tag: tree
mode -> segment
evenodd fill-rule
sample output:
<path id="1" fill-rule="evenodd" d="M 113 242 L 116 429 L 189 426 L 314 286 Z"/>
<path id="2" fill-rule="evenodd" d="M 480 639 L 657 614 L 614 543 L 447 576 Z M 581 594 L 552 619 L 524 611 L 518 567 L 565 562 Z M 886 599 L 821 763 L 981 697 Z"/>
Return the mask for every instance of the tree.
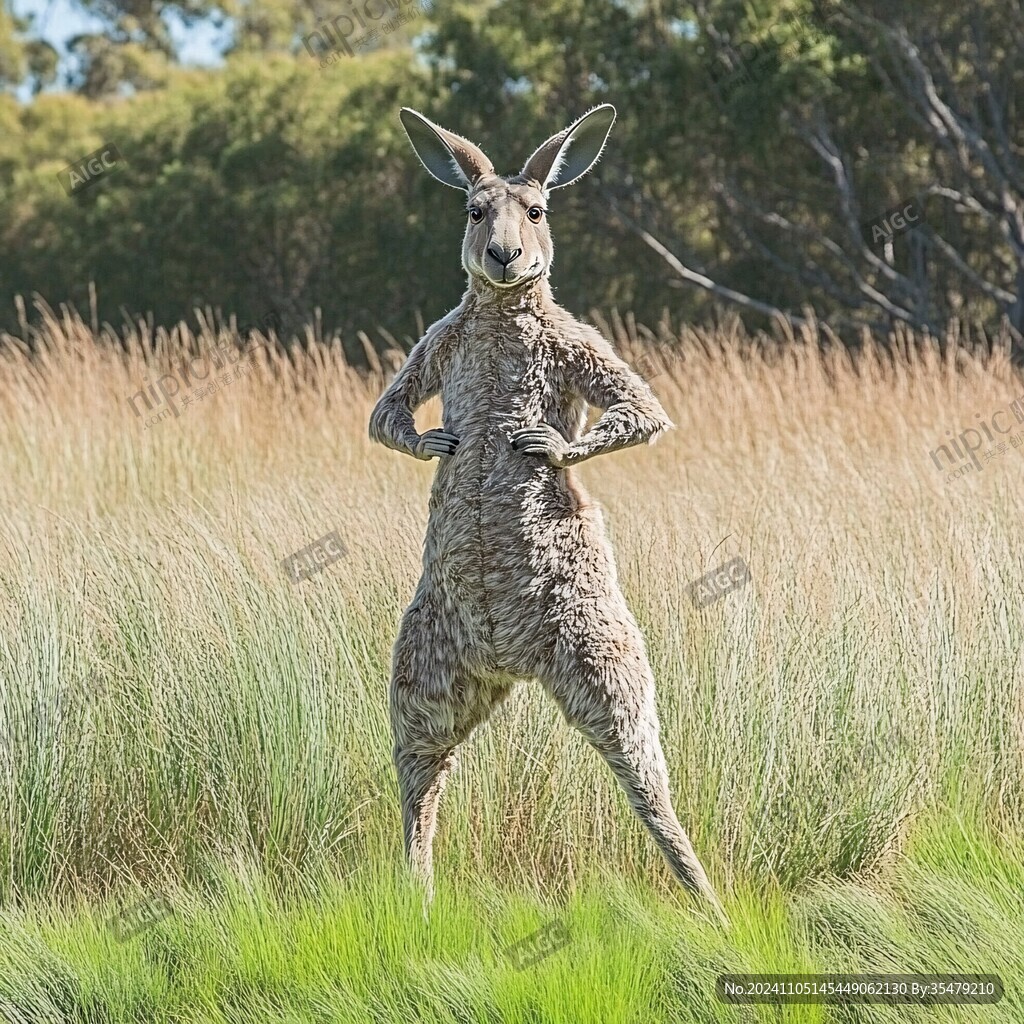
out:
<path id="1" fill-rule="evenodd" d="M 729 5 L 699 5 L 700 40 L 707 52 L 707 94 L 721 115 L 708 168 L 724 259 L 705 267 L 679 253 L 637 215 L 623 210 L 624 220 L 681 279 L 756 313 L 775 313 L 796 321 L 804 303 L 829 312 L 834 323 L 884 330 L 895 320 L 936 333 L 955 315 L 988 324 L 1004 319 L 1019 337 L 1024 324 L 1024 175 L 1019 158 L 1024 144 L 1018 118 L 1024 75 L 1024 14 L 1012 3 L 985 3 L 964 7 L 934 2 L 905 11 L 876 13 L 844 3 L 817 10 L 775 7 L 775 22 L 732 20 Z M 649 197 L 633 192 L 632 210 L 649 205 Z"/>
<path id="2" fill-rule="evenodd" d="M 57 55 L 53 47 L 41 39 L 32 37 L 34 16 L 19 17 L 14 14 L 8 2 L 4 2 L 0 7 L 0 88 L 13 89 L 27 81 L 34 95 L 44 86 L 56 79 Z"/>

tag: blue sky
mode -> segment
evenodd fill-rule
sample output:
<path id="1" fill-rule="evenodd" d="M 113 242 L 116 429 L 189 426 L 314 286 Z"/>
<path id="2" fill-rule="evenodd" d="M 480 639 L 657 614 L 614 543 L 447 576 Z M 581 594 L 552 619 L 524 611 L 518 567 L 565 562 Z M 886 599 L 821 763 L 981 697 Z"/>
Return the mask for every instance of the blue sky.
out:
<path id="1" fill-rule="evenodd" d="M 34 15 L 36 31 L 62 55 L 66 55 L 66 44 L 69 39 L 85 31 L 94 31 L 101 27 L 100 22 L 87 16 L 74 4 L 66 0 L 13 0 L 12 7 L 18 16 Z M 201 23 L 189 29 L 179 22 L 171 21 L 171 31 L 183 62 L 204 65 L 216 65 L 219 61 L 220 43 L 228 29 L 219 29 L 208 23 Z M 66 60 L 61 61 L 61 71 L 66 67 Z"/>

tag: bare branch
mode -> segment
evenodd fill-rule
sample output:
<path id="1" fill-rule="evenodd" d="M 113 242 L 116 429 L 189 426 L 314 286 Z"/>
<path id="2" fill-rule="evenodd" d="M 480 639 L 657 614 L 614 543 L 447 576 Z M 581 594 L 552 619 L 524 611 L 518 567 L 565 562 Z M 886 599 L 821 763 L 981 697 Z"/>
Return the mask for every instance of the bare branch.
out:
<path id="1" fill-rule="evenodd" d="M 716 188 L 731 213 L 735 213 L 739 207 L 765 225 L 773 227 L 809 243 L 819 245 L 843 265 L 855 280 L 860 279 L 854 264 L 834 241 L 818 229 L 796 223 L 776 212 L 764 210 L 760 205 L 745 197 L 739 196 L 727 185 L 719 184 Z M 738 219 L 735 223 L 745 240 L 756 246 L 777 266 L 788 268 L 791 274 L 818 287 L 845 305 L 855 308 L 866 306 L 865 300 L 860 296 L 840 289 L 839 284 L 827 273 L 818 270 L 812 258 L 810 264 L 812 270 L 789 263 L 770 250 L 760 239 L 746 229 Z"/>
<path id="2" fill-rule="evenodd" d="M 797 316 L 771 305 L 752 298 L 735 290 L 719 284 L 705 275 L 692 270 L 681 263 L 677 257 L 648 232 L 624 212 L 616 201 L 609 196 L 609 201 L 613 210 L 626 226 L 638 236 L 670 266 L 680 278 L 698 286 L 717 296 L 742 307 L 766 315 L 779 317 L 797 326 L 805 326 L 808 322 L 806 318 Z"/>
<path id="3" fill-rule="evenodd" d="M 914 284 L 869 249 L 862 239 L 858 207 L 849 170 L 838 149 L 822 122 L 817 125 L 816 130 L 807 133 L 807 140 L 832 170 L 844 215 L 849 238 L 864 260 L 885 277 L 906 296 L 912 296 L 915 291 Z M 865 280 L 861 279 L 861 290 L 889 315 L 914 323 L 919 319 L 906 308 L 897 304 Z"/>
<path id="4" fill-rule="evenodd" d="M 1002 305 L 1012 304 L 1017 297 L 1013 293 L 997 285 L 992 284 L 983 278 L 967 264 L 950 244 L 932 229 L 925 227 L 924 231 L 926 239 L 932 247 L 946 258 L 951 265 L 979 289 Z"/>

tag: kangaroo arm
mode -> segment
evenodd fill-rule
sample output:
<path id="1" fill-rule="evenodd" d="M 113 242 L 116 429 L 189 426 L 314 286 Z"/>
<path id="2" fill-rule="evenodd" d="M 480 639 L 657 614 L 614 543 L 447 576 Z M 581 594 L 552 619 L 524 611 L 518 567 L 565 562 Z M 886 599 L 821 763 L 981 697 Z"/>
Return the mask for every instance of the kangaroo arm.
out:
<path id="1" fill-rule="evenodd" d="M 414 414 L 417 407 L 438 392 L 439 385 L 429 367 L 427 336 L 416 344 L 399 372 L 374 407 L 369 422 L 369 435 L 371 439 L 397 451 L 417 457 L 417 447 L 421 438 L 415 427 Z"/>
<path id="2" fill-rule="evenodd" d="M 568 466 L 576 465 L 598 455 L 609 453 L 644 443 L 653 443 L 660 435 L 674 426 L 655 399 L 653 408 L 645 409 L 631 402 L 616 403 L 608 407 L 591 429 L 579 439 L 568 446 L 564 463 Z"/>
<path id="3" fill-rule="evenodd" d="M 617 357 L 611 347 L 599 334 L 594 338 L 587 338 L 586 347 L 578 357 L 569 361 L 570 384 L 591 405 L 605 410 L 589 431 L 568 446 L 564 459 L 566 465 L 576 465 L 595 456 L 654 441 L 674 425 L 646 382 Z"/>

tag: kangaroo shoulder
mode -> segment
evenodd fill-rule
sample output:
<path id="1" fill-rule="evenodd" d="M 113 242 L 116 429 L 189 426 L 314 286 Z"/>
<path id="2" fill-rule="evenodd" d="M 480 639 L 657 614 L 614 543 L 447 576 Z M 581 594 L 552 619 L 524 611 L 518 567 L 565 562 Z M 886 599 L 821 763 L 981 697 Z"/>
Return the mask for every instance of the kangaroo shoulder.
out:
<path id="1" fill-rule="evenodd" d="M 598 373 L 610 363 L 615 363 L 619 361 L 611 345 L 596 328 L 577 320 L 567 313 L 557 326 L 557 362 L 571 378 L 589 377 Z"/>
<path id="2" fill-rule="evenodd" d="M 424 362 L 429 372 L 439 376 L 443 374 L 450 360 L 451 352 L 460 339 L 462 314 L 461 307 L 456 307 L 443 317 L 431 324 L 427 329 L 420 344 L 422 345 Z"/>

